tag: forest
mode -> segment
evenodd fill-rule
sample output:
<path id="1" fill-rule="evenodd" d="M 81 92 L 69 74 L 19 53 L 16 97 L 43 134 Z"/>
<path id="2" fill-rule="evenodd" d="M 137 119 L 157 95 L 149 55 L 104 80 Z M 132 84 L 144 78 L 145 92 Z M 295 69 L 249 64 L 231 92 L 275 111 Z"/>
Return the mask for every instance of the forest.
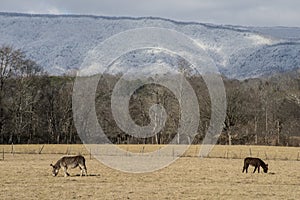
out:
<path id="1" fill-rule="evenodd" d="M 43 143 L 58 144 L 73 144 L 82 142 L 77 133 L 74 123 L 72 107 L 72 98 L 75 76 L 68 74 L 61 76 L 53 76 L 48 74 L 35 61 L 28 59 L 25 53 L 10 46 L 1 46 L 0 51 L 0 144 L 39 144 Z M 292 146 L 300 146 L 300 136 L 299 132 L 300 126 L 300 71 L 296 70 L 266 77 L 241 80 L 233 80 L 223 77 L 226 92 L 227 104 L 227 111 L 222 132 L 218 140 L 218 144 L 246 144 Z M 123 132 L 115 123 L 111 109 L 111 98 L 112 92 L 121 75 L 100 74 L 96 93 L 95 104 L 98 121 L 110 141 L 116 144 L 166 144 L 176 136 L 180 114 L 180 108 L 179 103 L 172 92 L 163 86 L 152 84 L 145 85 L 136 90 L 130 99 L 129 110 L 131 117 L 137 125 L 144 126 L 150 124 L 149 109 L 153 104 L 161 104 L 167 112 L 167 119 L 161 132 L 150 138 L 136 138 Z M 211 103 L 207 87 L 201 76 L 193 75 L 186 78 L 195 91 L 199 104 L 200 120 L 197 135 L 190 143 L 201 144 L 209 125 L 211 110 Z M 94 143 L 99 142 L 94 139 Z"/>

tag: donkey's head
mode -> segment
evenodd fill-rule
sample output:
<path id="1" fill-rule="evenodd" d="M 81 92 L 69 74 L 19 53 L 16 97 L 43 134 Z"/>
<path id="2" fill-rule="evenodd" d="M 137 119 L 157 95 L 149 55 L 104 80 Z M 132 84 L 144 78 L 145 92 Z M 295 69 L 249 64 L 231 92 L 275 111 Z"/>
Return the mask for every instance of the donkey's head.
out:
<path id="1" fill-rule="evenodd" d="M 57 165 L 50 164 L 50 165 L 53 169 L 52 170 L 52 175 L 55 176 L 57 175 L 59 171 L 59 167 L 55 166 Z"/>
<path id="2" fill-rule="evenodd" d="M 263 166 L 264 173 L 267 173 L 268 171 L 268 164 L 265 164 L 264 168 Z"/>

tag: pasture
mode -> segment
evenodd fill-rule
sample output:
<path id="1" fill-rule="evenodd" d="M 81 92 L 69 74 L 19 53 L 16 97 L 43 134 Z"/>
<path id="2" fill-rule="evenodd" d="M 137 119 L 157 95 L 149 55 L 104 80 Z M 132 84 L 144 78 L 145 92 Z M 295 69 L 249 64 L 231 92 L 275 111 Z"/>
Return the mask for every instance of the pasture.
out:
<path id="1" fill-rule="evenodd" d="M 107 167 L 94 158 L 82 145 L 17 145 L 13 146 L 7 145 L 0 145 L 0 199 L 127 199 L 257 199 L 298 199 L 300 195 L 300 167 L 299 154 L 300 148 L 252 146 L 215 146 L 208 158 L 198 159 L 199 146 L 193 146 L 181 157 L 175 162 L 165 168 L 151 173 L 133 174 L 121 172 Z M 72 176 L 64 178 L 61 170 L 57 177 L 52 177 L 50 163 L 54 163 L 62 156 L 66 154 L 75 155 L 79 153 L 85 156 L 88 173 L 89 177 L 80 177 L 78 167 L 69 171 Z M 261 158 L 269 164 L 269 173 L 265 174 L 242 173 L 243 163 L 243 158 L 250 155 Z M 124 145 L 119 147 L 133 152 L 152 151 L 162 147 L 155 145 Z M 249 167 L 249 172 L 253 172 L 253 167 Z M 4 150 L 4 161 L 2 156 Z M 114 152 L 103 152 L 107 154 Z"/>

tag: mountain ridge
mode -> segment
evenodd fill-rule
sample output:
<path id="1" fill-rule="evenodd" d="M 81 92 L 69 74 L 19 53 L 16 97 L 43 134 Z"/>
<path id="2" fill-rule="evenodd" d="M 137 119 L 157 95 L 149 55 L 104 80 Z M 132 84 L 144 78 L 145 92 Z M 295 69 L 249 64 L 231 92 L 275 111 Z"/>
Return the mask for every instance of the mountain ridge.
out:
<path id="1" fill-rule="evenodd" d="M 8 44 L 21 49 L 25 51 L 30 58 L 34 60 L 43 67 L 51 74 L 61 75 L 73 70 L 79 69 L 88 51 L 92 49 L 109 37 L 116 34 L 130 29 L 150 27 L 167 28 L 183 33 L 195 40 L 200 47 L 204 49 L 215 62 L 221 73 L 230 78 L 235 78 L 240 79 L 251 78 L 284 71 L 289 71 L 290 69 L 299 68 L 300 62 L 292 56 L 285 56 L 291 60 L 276 59 L 282 57 L 285 51 L 289 51 L 291 55 L 296 55 L 300 54 L 300 44 L 297 38 L 297 33 L 300 29 L 296 28 L 283 27 L 284 31 L 280 37 L 280 27 L 272 27 L 275 31 L 274 34 L 266 34 L 263 32 L 272 32 L 272 28 L 238 26 L 228 25 L 217 25 L 205 23 L 193 22 L 183 22 L 157 17 L 117 17 L 86 15 L 58 15 L 40 14 L 6 13 L 0 12 L 0 45 Z M 156 62 L 159 58 L 160 62 L 171 60 L 168 58 L 162 58 L 154 53 L 150 55 L 141 53 L 140 57 L 149 57 L 148 62 Z M 130 60 L 133 55 L 129 55 L 119 62 L 120 68 L 122 64 L 130 64 Z M 273 48 L 273 51 L 261 51 L 264 49 Z M 258 52 L 263 52 L 267 55 L 258 56 Z M 260 57 L 271 59 L 269 60 L 261 60 Z M 265 66 L 265 63 L 274 63 L 269 66 Z M 135 65 L 142 64 L 136 61 Z M 290 31 L 290 35 L 286 33 Z"/>

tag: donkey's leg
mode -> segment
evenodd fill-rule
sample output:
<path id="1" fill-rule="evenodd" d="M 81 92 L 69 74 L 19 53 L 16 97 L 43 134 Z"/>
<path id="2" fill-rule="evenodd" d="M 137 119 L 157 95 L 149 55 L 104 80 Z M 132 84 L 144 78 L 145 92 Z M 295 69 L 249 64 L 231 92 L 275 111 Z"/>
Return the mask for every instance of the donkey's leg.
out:
<path id="1" fill-rule="evenodd" d="M 248 169 L 249 165 L 247 163 L 244 167 L 244 168 L 246 171 L 246 173 L 248 173 Z M 244 170 L 243 171 L 244 173 Z"/>
<path id="2" fill-rule="evenodd" d="M 83 170 L 81 166 L 79 164 L 79 167 L 81 171 L 80 176 L 84 175 L 83 174 Z"/>
<path id="3" fill-rule="evenodd" d="M 85 176 L 87 176 L 87 170 L 85 165 L 79 165 L 79 167 L 81 170 L 81 177 L 84 173 Z"/>
<path id="4" fill-rule="evenodd" d="M 83 170 L 85 174 L 86 177 L 87 175 L 87 169 L 85 165 L 84 164 Z"/>
<path id="5" fill-rule="evenodd" d="M 244 173 L 245 169 L 247 172 L 246 168 L 246 164 L 245 166 L 244 164 L 242 173 Z"/>
<path id="6" fill-rule="evenodd" d="M 64 174 L 65 177 L 70 176 L 68 172 L 67 171 L 67 167 L 63 167 L 64 172 L 65 176 Z"/>
<path id="7" fill-rule="evenodd" d="M 87 169 L 84 161 L 83 166 L 83 170 L 85 174 L 86 177 L 87 175 Z"/>
<path id="8" fill-rule="evenodd" d="M 244 163 L 243 169 L 242 173 L 244 173 L 245 169 L 247 174 L 248 172 L 248 170 L 249 164 Z"/>
<path id="9" fill-rule="evenodd" d="M 253 173 L 255 173 L 255 172 L 257 168 L 257 166 L 255 166 Z"/>
<path id="10" fill-rule="evenodd" d="M 260 173 L 260 164 L 258 167 L 258 173 Z"/>

